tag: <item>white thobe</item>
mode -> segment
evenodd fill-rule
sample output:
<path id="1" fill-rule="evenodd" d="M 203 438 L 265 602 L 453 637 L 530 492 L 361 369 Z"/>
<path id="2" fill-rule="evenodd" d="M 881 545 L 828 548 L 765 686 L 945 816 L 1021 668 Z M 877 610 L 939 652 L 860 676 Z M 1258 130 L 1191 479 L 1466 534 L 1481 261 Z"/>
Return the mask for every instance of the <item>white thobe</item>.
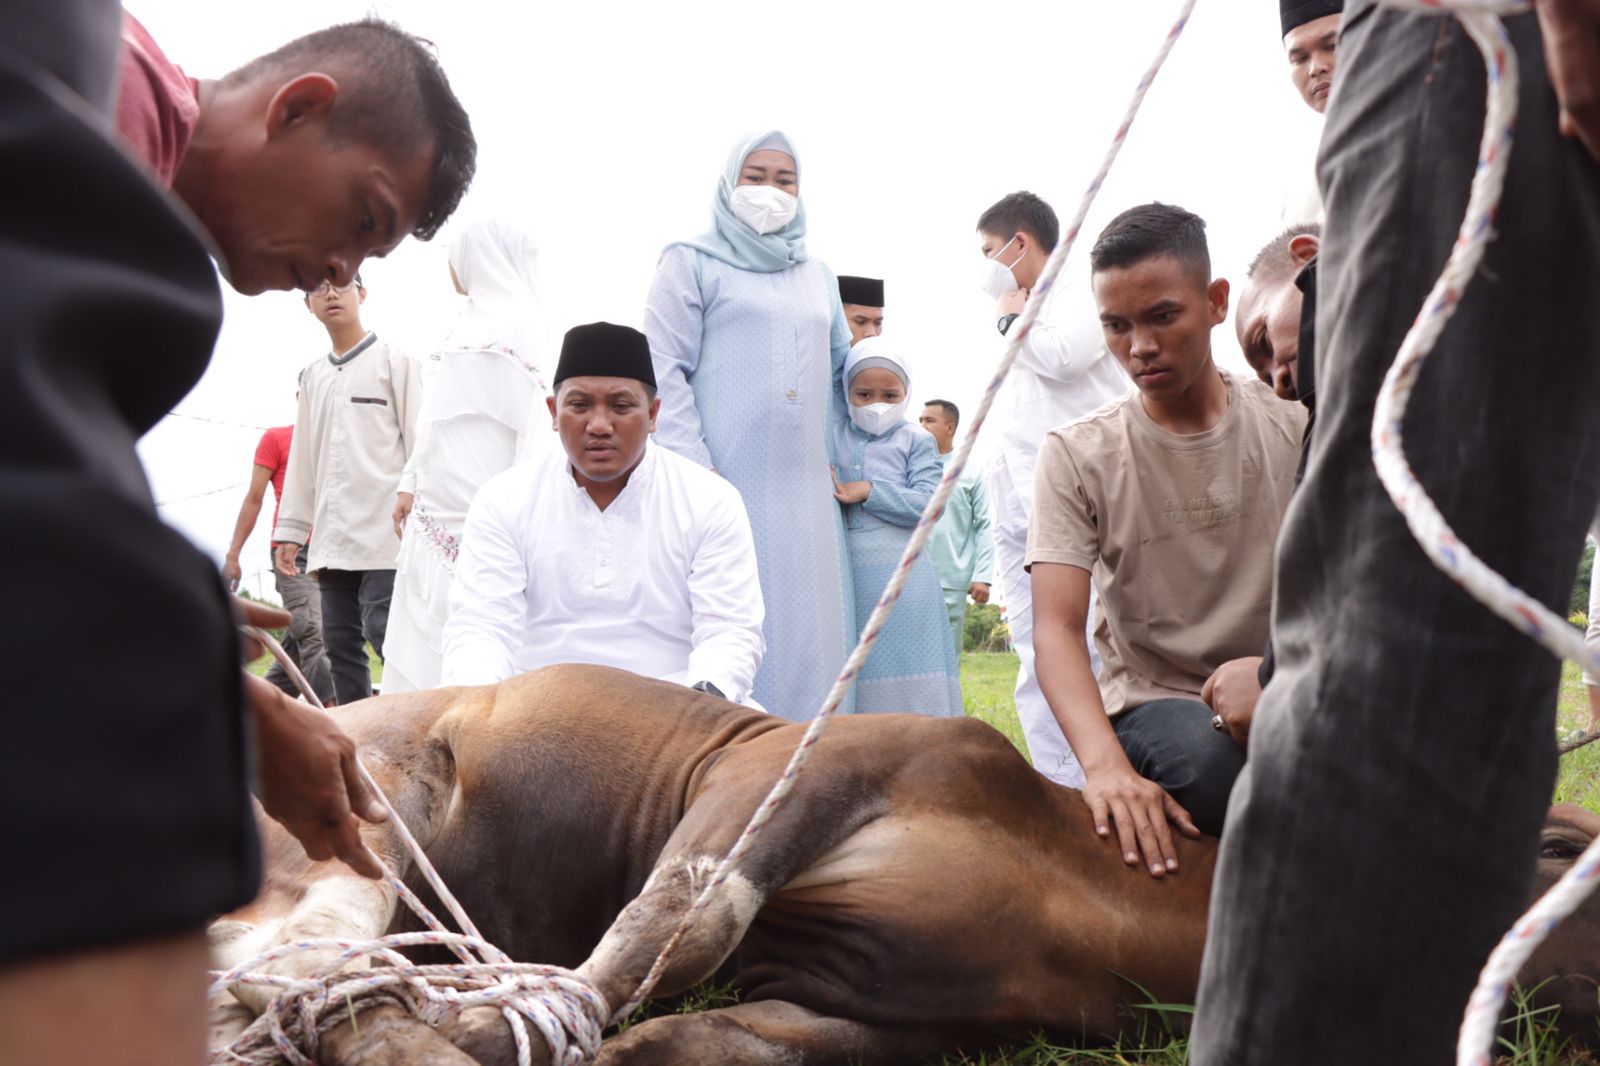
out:
<path id="1" fill-rule="evenodd" d="M 576 481 L 564 451 L 515 466 L 481 487 L 467 514 L 443 640 L 443 685 L 487 684 L 553 663 L 605 664 L 681 684 L 712 683 L 731 701 L 746 700 L 762 657 L 764 609 L 750 524 L 737 490 L 725 480 L 689 460 L 652 444 L 619 496 L 603 511 Z"/>
<path id="2" fill-rule="evenodd" d="M 391 520 L 396 491 L 413 446 L 421 393 L 418 364 L 370 334 L 342 356 L 328 355 L 311 363 L 302 374 L 296 422 L 273 541 L 305 544 L 313 527 L 317 533 L 309 548 L 308 569 L 375 570 L 394 569 L 399 546 Z"/>
<path id="3" fill-rule="evenodd" d="M 997 575 L 1013 645 L 1020 659 L 1014 701 L 1034 768 L 1061 785 L 1081 788 L 1084 774 L 1038 684 L 1033 664 L 1031 581 L 1024 564 L 1033 493 L 1035 459 L 1046 432 L 1088 414 L 1125 394 L 1133 385 L 1106 347 L 1086 278 L 1057 286 L 1022 348 L 997 400 L 1000 440 L 988 473 L 995 543 Z M 1092 635 L 1095 611 L 1092 599 L 1086 631 Z"/>

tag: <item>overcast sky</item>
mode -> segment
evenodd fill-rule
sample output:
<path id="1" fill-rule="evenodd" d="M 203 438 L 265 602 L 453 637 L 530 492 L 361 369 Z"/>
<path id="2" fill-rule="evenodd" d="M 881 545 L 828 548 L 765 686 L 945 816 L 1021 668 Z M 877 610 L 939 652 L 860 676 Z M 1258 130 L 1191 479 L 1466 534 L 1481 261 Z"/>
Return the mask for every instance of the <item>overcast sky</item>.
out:
<path id="1" fill-rule="evenodd" d="M 1050 200 L 1064 220 L 1073 213 L 1136 83 L 1181 4 L 1164 0 L 1098 4 L 1044 0 L 995 4 L 836 2 L 757 4 L 721 1 L 510 4 L 496 0 L 220 4 L 212 0 L 126 0 L 170 57 L 195 78 L 215 77 L 301 33 L 372 12 L 430 39 L 473 121 L 480 148 L 478 177 L 458 216 L 500 215 L 527 227 L 540 245 L 552 342 L 570 325 L 602 318 L 638 326 L 656 261 L 665 243 L 707 229 L 714 185 L 730 146 L 747 130 L 774 127 L 789 132 L 800 153 L 810 252 L 841 273 L 884 277 L 887 287 L 886 333 L 912 358 L 914 402 L 940 396 L 971 409 L 1002 350 L 991 302 L 979 290 L 975 219 L 1004 193 L 1027 188 Z M 1152 91 L 1066 270 L 1083 274 L 1092 237 L 1116 211 L 1153 198 L 1180 204 L 1207 219 L 1215 271 L 1237 283 L 1253 251 L 1278 229 L 1285 196 L 1309 183 L 1320 122 L 1292 90 L 1271 4 L 1204 0 Z M 261 427 L 292 422 L 296 372 L 327 349 L 327 337 L 294 293 L 242 298 L 228 290 L 224 328 L 208 375 L 140 447 L 164 516 L 219 561 L 227 546 Z M 442 244 L 408 241 L 386 261 L 367 264 L 366 325 L 415 354 L 436 346 L 460 305 L 449 284 Z M 243 554 L 246 588 L 272 594 L 266 541 L 269 510 Z M 1213 334 L 1219 363 L 1244 370 L 1230 323 Z"/>

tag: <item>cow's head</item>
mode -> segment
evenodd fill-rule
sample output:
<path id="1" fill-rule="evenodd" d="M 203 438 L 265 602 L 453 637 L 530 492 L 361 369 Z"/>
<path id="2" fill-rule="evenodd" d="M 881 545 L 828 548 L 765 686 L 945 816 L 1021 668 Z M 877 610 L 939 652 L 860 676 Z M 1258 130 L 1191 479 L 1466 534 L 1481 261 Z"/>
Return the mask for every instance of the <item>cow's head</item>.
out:
<path id="1" fill-rule="evenodd" d="M 1535 1004 L 1560 1006 L 1559 1028 L 1563 1037 L 1573 1036 L 1586 1045 L 1600 1043 L 1600 954 L 1600 895 L 1592 896 L 1553 932 L 1519 973 L 1519 984 L 1530 989 L 1543 983 L 1535 998 Z M 1543 895 L 1574 863 L 1600 832 L 1600 816 L 1576 805 L 1564 804 L 1550 808 L 1542 833 L 1534 890 L 1535 898 Z"/>

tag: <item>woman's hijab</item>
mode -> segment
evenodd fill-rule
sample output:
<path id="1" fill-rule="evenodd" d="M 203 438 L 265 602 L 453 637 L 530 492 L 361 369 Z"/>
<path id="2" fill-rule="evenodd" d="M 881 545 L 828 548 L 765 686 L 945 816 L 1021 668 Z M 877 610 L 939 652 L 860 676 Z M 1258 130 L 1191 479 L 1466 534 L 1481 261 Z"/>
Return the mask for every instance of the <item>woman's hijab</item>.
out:
<path id="1" fill-rule="evenodd" d="M 467 292 L 467 302 L 447 337 L 447 349 L 508 349 L 530 365 L 540 365 L 542 312 L 538 291 L 538 251 L 529 235 L 506 221 L 484 217 L 466 224 L 455 231 L 448 244 L 449 262 L 461 287 Z"/>
<path id="2" fill-rule="evenodd" d="M 740 269 L 764 273 L 779 272 L 806 260 L 805 244 L 806 218 L 804 202 L 800 202 L 795 218 L 782 229 L 767 235 L 758 234 L 733 213 L 730 200 L 747 157 L 755 151 L 766 149 L 780 150 L 795 159 L 797 173 L 800 166 L 799 157 L 787 136 L 780 131 L 769 130 L 743 138 L 731 152 L 713 198 L 713 228 L 696 237 L 674 243 L 688 246 Z"/>

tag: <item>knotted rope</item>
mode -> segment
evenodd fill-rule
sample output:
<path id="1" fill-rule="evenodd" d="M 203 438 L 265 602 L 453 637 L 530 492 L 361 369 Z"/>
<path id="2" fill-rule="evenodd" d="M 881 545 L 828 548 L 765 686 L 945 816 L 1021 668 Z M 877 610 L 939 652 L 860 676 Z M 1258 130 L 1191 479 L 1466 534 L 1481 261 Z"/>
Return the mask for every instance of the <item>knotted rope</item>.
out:
<path id="1" fill-rule="evenodd" d="M 360 1011 L 387 1003 L 401 1006 L 432 1026 L 473 1006 L 498 1007 L 510 1027 L 520 1066 L 532 1066 L 529 1024 L 539 1031 L 558 1066 L 573 1066 L 594 1059 L 610 1015 L 603 997 L 580 977 L 562 967 L 517 963 L 486 940 L 445 884 L 391 802 L 359 758 L 357 772 L 381 805 L 416 866 L 463 932 L 452 933 L 380 857 L 388 883 L 429 931 L 384 936 L 366 940 L 312 939 L 283 944 L 212 977 L 210 1001 L 242 985 L 264 985 L 280 989 L 265 1011 L 230 1045 L 211 1050 L 210 1063 L 272 1064 L 281 1056 L 297 1066 L 315 1066 L 319 1040 L 330 1028 L 355 1018 Z M 291 978 L 262 971 L 261 967 L 283 958 L 310 952 L 336 952 L 319 977 Z M 246 631 L 267 645 L 313 707 L 323 706 L 299 669 L 270 634 L 252 627 Z M 397 949 L 421 945 L 446 946 L 462 961 L 458 964 L 418 966 Z M 387 965 L 365 970 L 339 972 L 344 965 L 364 955 Z"/>
<path id="2" fill-rule="evenodd" d="M 1499 16 L 1528 11 L 1528 4 L 1513 0 L 1379 0 L 1383 5 L 1401 10 L 1454 15 L 1481 52 L 1487 71 L 1486 120 L 1465 217 L 1446 265 L 1402 343 L 1376 402 L 1371 436 L 1374 462 L 1380 479 L 1423 551 L 1444 572 L 1486 607 L 1561 658 L 1575 661 L 1600 674 L 1600 659 L 1564 619 L 1504 580 L 1457 538 L 1413 473 L 1404 455 L 1402 427 L 1406 409 L 1423 364 L 1462 298 L 1490 242 L 1509 160 L 1517 108 L 1518 70 L 1515 53 Z M 1590 896 L 1600 869 L 1600 842 L 1597 838 L 1556 885 L 1517 922 L 1492 952 L 1467 1005 L 1457 1044 L 1457 1066 L 1488 1066 L 1503 1004 L 1518 971 L 1552 929 Z"/>

